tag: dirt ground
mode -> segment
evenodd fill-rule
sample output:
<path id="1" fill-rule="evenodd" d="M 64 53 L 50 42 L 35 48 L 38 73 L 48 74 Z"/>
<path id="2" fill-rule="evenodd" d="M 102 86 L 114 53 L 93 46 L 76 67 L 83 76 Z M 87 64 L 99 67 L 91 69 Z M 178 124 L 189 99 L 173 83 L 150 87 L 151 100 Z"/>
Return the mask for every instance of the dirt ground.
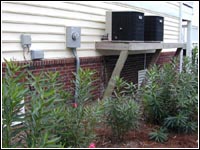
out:
<path id="1" fill-rule="evenodd" d="M 154 141 L 151 140 L 150 141 L 148 136 L 149 132 L 153 131 L 154 126 L 150 124 L 142 124 L 144 125 L 140 125 L 140 128 L 134 131 L 131 131 L 125 135 L 124 140 L 120 142 L 112 142 L 111 130 L 105 127 L 106 128 L 100 128 L 96 129 L 97 137 L 96 141 L 95 141 L 97 149 L 98 148 L 198 148 L 198 133 L 195 133 L 190 135 L 182 134 L 178 134 L 170 133 L 168 136 L 168 141 L 167 141 L 163 143 L 158 143 Z"/>

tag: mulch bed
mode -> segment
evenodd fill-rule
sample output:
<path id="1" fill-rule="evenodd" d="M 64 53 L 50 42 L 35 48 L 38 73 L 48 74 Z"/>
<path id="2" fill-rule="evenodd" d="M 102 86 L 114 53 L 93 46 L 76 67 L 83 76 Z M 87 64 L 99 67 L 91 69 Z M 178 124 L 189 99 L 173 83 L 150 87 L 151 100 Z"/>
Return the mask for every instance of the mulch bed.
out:
<path id="1" fill-rule="evenodd" d="M 163 143 L 158 143 L 149 139 L 148 134 L 156 127 L 155 125 L 147 124 L 143 123 L 139 128 L 133 131 L 128 132 L 124 137 L 124 140 L 120 142 L 118 141 L 114 141 L 110 129 L 106 127 L 103 127 L 96 129 L 97 137 L 95 142 L 97 148 L 198 148 L 198 133 L 194 133 L 190 135 L 185 134 L 181 134 L 169 133 L 168 137 L 168 141 L 167 141 Z"/>

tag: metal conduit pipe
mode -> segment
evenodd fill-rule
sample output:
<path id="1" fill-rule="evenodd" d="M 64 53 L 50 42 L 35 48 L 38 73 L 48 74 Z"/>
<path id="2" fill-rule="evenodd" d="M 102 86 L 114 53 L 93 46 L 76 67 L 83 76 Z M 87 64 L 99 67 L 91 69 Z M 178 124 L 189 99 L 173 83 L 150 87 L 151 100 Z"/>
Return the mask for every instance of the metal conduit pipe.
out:
<path id="1" fill-rule="evenodd" d="M 78 72 L 80 67 L 80 58 L 78 57 L 76 48 L 72 48 L 72 50 L 73 54 L 76 59 L 76 73 L 75 88 L 75 97 L 74 102 L 76 103 L 78 99 L 78 98 L 79 90 L 78 92 L 79 88 L 79 81 L 78 83 L 79 76 Z"/>

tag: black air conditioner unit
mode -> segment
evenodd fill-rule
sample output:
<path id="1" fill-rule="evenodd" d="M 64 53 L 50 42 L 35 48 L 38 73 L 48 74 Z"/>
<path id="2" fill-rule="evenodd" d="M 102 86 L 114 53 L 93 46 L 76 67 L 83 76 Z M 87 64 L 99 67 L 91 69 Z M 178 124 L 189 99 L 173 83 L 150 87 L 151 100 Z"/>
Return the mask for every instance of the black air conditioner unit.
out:
<path id="1" fill-rule="evenodd" d="M 163 41 L 164 29 L 164 18 L 160 16 L 145 16 L 144 19 L 144 41 Z"/>
<path id="2" fill-rule="evenodd" d="M 144 41 L 144 13 L 133 11 L 116 11 L 112 12 L 108 11 L 110 12 L 106 12 L 106 33 L 108 36 L 108 40 L 111 41 Z"/>

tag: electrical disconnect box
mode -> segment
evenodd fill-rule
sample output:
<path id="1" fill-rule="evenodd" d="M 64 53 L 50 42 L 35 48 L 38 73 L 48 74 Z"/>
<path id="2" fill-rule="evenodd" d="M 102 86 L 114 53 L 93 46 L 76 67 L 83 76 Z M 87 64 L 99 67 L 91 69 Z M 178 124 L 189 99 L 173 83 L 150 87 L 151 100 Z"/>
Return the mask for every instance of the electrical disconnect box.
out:
<path id="1" fill-rule="evenodd" d="M 44 51 L 42 50 L 31 50 L 31 59 L 33 60 L 37 60 L 45 58 L 44 57 Z"/>
<path id="2" fill-rule="evenodd" d="M 67 48 L 75 48 L 80 47 L 81 33 L 81 28 L 79 27 L 67 27 L 66 30 L 66 44 Z"/>
<path id="3" fill-rule="evenodd" d="M 31 36 L 29 35 L 22 34 L 20 38 L 21 38 L 21 44 L 23 48 L 30 48 L 31 44 Z"/>

